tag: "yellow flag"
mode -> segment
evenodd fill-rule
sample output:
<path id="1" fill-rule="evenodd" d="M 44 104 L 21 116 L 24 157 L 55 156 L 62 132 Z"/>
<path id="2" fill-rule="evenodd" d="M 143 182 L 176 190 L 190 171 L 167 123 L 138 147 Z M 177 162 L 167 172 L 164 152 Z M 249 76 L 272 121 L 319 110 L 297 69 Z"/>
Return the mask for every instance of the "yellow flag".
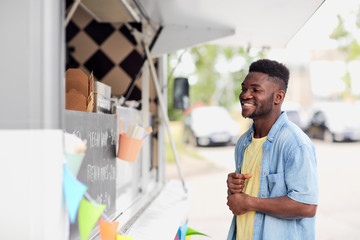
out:
<path id="1" fill-rule="evenodd" d="M 117 235 L 116 238 L 116 240 L 132 240 L 132 236 L 124 235 Z"/>

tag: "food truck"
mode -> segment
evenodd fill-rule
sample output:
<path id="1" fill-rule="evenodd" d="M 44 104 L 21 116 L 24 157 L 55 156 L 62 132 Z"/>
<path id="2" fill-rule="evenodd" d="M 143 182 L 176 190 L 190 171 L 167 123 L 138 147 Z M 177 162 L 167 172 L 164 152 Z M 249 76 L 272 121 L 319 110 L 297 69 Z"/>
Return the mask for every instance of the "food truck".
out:
<path id="1" fill-rule="evenodd" d="M 0 152 L 2 165 L 0 177 L 2 189 L 1 239 L 102 239 L 99 222 L 115 224 L 116 234 L 132 236 L 134 240 L 151 239 L 174 239 L 185 218 L 190 202 L 178 155 L 170 132 L 167 111 L 167 53 L 204 43 L 283 47 L 307 21 L 322 4 L 323 0 L 288 1 L 280 0 L 230 0 L 226 1 L 202 0 L 147 1 L 143 0 L 29 0 L 2 1 L 1 8 L 0 68 L 1 82 Z M 178 168 L 179 178 L 165 182 L 165 140 L 168 136 Z M 74 139 L 80 139 L 85 145 L 77 171 L 69 170 L 72 156 L 66 145 Z M 150 127 L 151 131 L 146 132 L 136 141 L 124 134 L 135 127 Z M 186 108 L 186 94 L 180 96 L 180 108 Z"/>

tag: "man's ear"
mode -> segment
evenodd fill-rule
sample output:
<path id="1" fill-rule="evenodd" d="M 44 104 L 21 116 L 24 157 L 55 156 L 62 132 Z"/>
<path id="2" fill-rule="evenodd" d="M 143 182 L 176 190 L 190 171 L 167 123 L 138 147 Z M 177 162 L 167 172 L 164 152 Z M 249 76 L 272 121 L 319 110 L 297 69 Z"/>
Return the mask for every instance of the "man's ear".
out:
<path id="1" fill-rule="evenodd" d="M 275 105 L 279 105 L 280 104 L 284 101 L 285 95 L 285 91 L 281 90 L 280 90 L 276 92 L 274 96 L 274 101 Z"/>

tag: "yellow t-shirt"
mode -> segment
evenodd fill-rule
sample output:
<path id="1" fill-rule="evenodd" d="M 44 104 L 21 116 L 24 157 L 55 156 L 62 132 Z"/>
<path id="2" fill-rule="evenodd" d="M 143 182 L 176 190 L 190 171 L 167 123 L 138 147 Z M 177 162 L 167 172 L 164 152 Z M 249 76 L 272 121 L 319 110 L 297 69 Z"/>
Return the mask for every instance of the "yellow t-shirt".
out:
<path id="1" fill-rule="evenodd" d="M 250 173 L 253 176 L 251 178 L 246 180 L 243 192 L 251 196 L 256 197 L 258 196 L 260 182 L 261 160 L 262 160 L 263 144 L 266 141 L 267 137 L 259 138 L 254 138 L 253 136 L 251 144 L 245 149 L 244 154 L 244 158 L 241 169 L 241 173 L 244 174 Z M 246 213 L 237 216 L 237 240 L 251 240 L 252 238 L 254 225 L 255 215 L 255 211 L 250 211 Z"/>

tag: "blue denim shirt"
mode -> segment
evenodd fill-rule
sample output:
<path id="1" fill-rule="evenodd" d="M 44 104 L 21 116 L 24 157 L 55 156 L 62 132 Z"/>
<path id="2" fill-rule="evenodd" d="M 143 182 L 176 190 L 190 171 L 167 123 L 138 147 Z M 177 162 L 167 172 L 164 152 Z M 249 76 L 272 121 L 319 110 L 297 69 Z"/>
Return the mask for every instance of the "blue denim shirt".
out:
<path id="1" fill-rule="evenodd" d="M 272 127 L 263 146 L 263 154 L 261 168 L 260 184 L 258 198 L 271 198 L 275 197 L 286 196 L 298 202 L 317 205 L 318 203 L 318 194 L 319 190 L 318 186 L 317 163 L 314 145 L 306 135 L 294 124 L 288 120 L 286 113 L 283 112 Z M 315 217 L 311 218 L 293 219 L 282 219 L 256 212 L 255 217 L 253 236 L 252 240 L 308 240 L 315 239 Z M 235 154 L 236 172 L 240 172 L 245 148 L 251 143 L 252 135 L 254 130 L 253 125 L 248 131 L 241 136 L 237 143 L 235 150 Z M 231 225 L 227 240 L 236 240 L 236 216 L 234 216 Z"/>

